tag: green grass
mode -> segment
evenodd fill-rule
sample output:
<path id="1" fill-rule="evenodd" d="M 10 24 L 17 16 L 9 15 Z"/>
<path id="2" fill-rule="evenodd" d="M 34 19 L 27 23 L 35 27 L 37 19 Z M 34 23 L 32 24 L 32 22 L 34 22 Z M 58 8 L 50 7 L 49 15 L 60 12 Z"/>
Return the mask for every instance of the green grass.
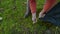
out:
<path id="1" fill-rule="evenodd" d="M 0 4 L 0 10 L 1 8 L 0 12 L 0 16 L 4 18 L 2 19 L 4 20 L 0 21 L 0 34 L 32 34 L 37 33 L 38 34 L 42 34 L 42 31 L 46 29 L 46 26 L 43 25 L 41 26 L 42 21 L 41 23 L 40 19 L 36 24 L 33 25 L 31 18 L 31 16 L 29 16 L 29 17 L 25 19 L 24 17 L 23 19 L 24 15 L 24 14 L 26 10 L 26 5 L 23 3 L 27 1 L 25 0 L 0 0 L 1 1 Z M 37 11 L 41 11 L 42 8 L 44 3 L 44 0 L 40 0 L 42 1 L 38 0 L 37 3 Z"/>

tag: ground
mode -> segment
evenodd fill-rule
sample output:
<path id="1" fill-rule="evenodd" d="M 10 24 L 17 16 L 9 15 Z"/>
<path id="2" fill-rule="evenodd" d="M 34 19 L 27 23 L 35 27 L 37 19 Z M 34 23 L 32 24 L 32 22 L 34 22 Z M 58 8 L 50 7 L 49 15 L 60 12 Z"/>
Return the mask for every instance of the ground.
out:
<path id="1" fill-rule="evenodd" d="M 0 17 L 4 18 L 2 19 L 4 20 L 0 20 L 0 34 L 42 34 L 42 32 L 46 30 L 47 27 L 44 25 L 43 26 L 41 20 L 37 20 L 39 21 L 35 24 L 33 24 L 31 18 L 31 14 L 28 18 L 24 18 L 24 15 L 26 11 L 26 0 L 0 0 Z M 44 2 L 44 0 L 40 0 L 42 1 L 38 0 L 37 3 L 37 13 L 40 12 L 43 6 Z M 55 30 L 55 27 L 57 26 L 53 26 L 52 28 L 51 26 L 52 30 L 56 31 Z M 38 18 L 38 13 L 37 16 Z"/>

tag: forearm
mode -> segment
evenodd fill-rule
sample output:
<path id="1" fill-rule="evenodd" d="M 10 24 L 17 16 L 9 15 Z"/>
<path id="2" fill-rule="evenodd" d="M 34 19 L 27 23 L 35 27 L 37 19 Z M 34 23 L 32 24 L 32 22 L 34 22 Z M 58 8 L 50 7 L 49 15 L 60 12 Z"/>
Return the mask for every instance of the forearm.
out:
<path id="1" fill-rule="evenodd" d="M 36 0 L 29 0 L 30 7 L 32 15 L 34 13 L 36 13 Z"/>
<path id="2" fill-rule="evenodd" d="M 36 20 L 36 0 L 29 0 L 30 7 L 32 15 L 32 19 L 33 23 L 34 23 L 38 22 Z"/>
<path id="3" fill-rule="evenodd" d="M 42 12 L 43 10 L 45 14 L 47 12 L 57 4 L 57 0 L 46 0 L 44 7 L 43 5 L 43 9 Z"/>

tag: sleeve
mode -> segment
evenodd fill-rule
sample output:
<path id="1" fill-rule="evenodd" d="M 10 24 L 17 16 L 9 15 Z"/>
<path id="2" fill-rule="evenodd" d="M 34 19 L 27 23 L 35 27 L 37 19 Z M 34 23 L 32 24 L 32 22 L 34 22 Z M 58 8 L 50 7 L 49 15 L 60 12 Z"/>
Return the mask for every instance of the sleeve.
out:
<path id="1" fill-rule="evenodd" d="M 55 0 L 46 0 L 45 5 L 44 3 L 43 9 L 45 13 L 50 10 L 57 1 Z"/>
<path id="2" fill-rule="evenodd" d="M 36 13 L 36 0 L 29 0 L 30 7 L 31 11 L 31 13 Z"/>

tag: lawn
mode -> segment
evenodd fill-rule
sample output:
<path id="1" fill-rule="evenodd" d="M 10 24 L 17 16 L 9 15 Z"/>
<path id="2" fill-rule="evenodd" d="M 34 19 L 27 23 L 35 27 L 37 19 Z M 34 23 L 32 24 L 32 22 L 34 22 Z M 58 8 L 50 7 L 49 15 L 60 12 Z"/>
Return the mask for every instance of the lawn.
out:
<path id="1" fill-rule="evenodd" d="M 28 18 L 24 18 L 24 15 L 26 11 L 26 3 L 25 5 L 26 1 L 27 0 L 0 0 L 0 17 L 3 17 L 3 20 L 0 20 L 0 34 L 42 34 L 42 32 L 46 30 L 47 27 L 44 25 L 43 26 L 41 20 L 37 20 L 39 21 L 35 24 L 33 24 L 31 18 L 31 14 Z M 42 1 L 38 0 L 37 3 L 37 12 L 41 11 L 42 8 L 44 3 L 44 0 L 40 0 Z M 55 30 L 54 26 L 55 27 L 54 25 L 53 27 L 50 27 L 54 30 Z M 37 16 L 38 18 L 38 15 Z"/>

